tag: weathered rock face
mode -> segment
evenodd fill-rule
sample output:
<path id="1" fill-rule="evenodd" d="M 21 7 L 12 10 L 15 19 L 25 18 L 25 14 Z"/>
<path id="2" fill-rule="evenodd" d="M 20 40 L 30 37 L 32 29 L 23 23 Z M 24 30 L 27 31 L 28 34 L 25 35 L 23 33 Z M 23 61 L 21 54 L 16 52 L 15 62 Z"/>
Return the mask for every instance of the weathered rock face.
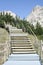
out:
<path id="1" fill-rule="evenodd" d="M 43 7 L 39 6 L 36 6 L 32 11 L 30 15 L 28 16 L 27 16 L 26 20 L 31 23 L 35 26 L 38 21 L 41 25 L 43 28 Z"/>
<path id="2" fill-rule="evenodd" d="M 7 59 L 10 53 L 10 41 L 8 40 L 10 40 L 9 37 L 9 36 L 6 30 L 0 28 L 0 65 L 2 65 Z"/>
<path id="3" fill-rule="evenodd" d="M 10 47 L 9 43 L 5 42 L 6 43 L 1 43 L 0 46 L 0 65 L 2 65 L 7 59 L 10 53 Z"/>

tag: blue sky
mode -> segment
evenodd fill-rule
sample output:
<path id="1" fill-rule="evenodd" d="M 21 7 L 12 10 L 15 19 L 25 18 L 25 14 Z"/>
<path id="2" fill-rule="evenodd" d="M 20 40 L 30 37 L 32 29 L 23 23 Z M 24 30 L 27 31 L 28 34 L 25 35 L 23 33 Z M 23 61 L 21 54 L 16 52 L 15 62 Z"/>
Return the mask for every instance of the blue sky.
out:
<path id="1" fill-rule="evenodd" d="M 33 8 L 37 5 L 43 6 L 43 0 L 0 0 L 0 11 L 9 10 L 10 10 L 15 13 L 22 18 L 23 18 L 30 14 Z"/>

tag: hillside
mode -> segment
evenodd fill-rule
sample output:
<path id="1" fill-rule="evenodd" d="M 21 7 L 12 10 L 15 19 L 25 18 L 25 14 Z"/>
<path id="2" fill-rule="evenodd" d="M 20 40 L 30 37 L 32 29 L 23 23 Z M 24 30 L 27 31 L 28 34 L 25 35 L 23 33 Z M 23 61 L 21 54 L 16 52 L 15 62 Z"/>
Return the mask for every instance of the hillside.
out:
<path id="1" fill-rule="evenodd" d="M 24 32 L 28 32 L 29 34 L 33 34 L 33 32 L 37 35 L 43 35 L 43 27 L 41 26 L 40 23 L 38 23 L 36 24 L 36 29 L 33 24 L 30 23 L 30 21 L 31 19 L 29 20 L 29 22 L 27 22 L 27 20 L 24 19 L 20 19 L 20 17 L 17 16 L 17 15 L 15 15 L 15 13 L 13 13 L 11 11 L 3 11 L 3 12 L 0 12 L 0 26 L 1 28 L 7 29 L 7 31 L 10 31 L 8 30 L 8 26 L 7 26 L 8 24 L 23 30 Z M 34 31 L 32 32 L 32 31 Z M 15 16 L 15 17 L 14 17 Z M 32 18 L 32 17 L 31 17 Z M 33 22 L 33 21 L 32 21 Z"/>

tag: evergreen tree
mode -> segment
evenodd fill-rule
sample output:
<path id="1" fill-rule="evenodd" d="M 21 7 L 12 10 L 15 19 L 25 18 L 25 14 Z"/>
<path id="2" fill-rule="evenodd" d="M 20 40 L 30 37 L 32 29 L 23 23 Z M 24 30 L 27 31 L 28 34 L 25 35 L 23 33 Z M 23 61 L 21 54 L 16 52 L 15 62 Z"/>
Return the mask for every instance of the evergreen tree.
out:
<path id="1" fill-rule="evenodd" d="M 43 33 L 42 34 L 43 31 L 41 26 L 38 21 L 36 25 L 36 30 L 35 31 L 36 35 L 42 35 Z"/>

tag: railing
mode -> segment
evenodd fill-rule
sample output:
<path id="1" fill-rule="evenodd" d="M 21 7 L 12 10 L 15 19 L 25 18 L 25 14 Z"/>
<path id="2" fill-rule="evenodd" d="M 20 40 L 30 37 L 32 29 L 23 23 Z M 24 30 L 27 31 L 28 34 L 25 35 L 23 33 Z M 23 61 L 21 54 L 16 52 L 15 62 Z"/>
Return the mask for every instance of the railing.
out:
<path id="1" fill-rule="evenodd" d="M 34 37 L 34 43 L 33 44 L 37 54 L 39 55 L 41 61 L 41 43 L 33 31 L 29 25 L 29 27 L 31 32 Z"/>

